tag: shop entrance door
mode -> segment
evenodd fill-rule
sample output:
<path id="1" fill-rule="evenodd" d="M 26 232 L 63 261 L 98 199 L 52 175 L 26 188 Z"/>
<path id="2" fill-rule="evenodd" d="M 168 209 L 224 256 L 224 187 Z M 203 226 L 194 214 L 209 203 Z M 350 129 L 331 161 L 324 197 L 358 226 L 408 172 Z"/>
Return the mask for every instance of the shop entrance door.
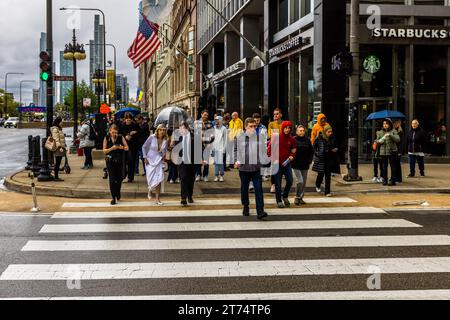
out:
<path id="1" fill-rule="evenodd" d="M 371 113 L 380 111 L 385 110 L 393 110 L 391 97 L 379 97 L 373 98 L 369 97 L 360 99 L 359 122 L 359 155 L 360 160 L 371 162 L 372 158 L 372 144 L 375 138 L 376 131 L 381 129 L 377 127 L 380 121 L 366 121 L 366 119 Z"/>

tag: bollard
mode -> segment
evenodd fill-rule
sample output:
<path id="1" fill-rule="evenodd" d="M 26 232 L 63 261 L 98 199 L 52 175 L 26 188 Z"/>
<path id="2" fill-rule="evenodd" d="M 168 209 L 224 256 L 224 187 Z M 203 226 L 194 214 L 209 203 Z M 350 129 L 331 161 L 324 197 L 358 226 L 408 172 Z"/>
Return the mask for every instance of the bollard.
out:
<path id="1" fill-rule="evenodd" d="M 40 172 L 39 171 L 38 181 L 43 182 L 53 181 L 54 179 L 52 175 L 49 162 L 49 154 L 50 152 L 45 148 L 45 144 L 46 140 L 44 139 L 42 142 L 42 156 L 43 154 L 42 160 Z"/>
<path id="2" fill-rule="evenodd" d="M 27 165 L 24 169 L 28 171 L 31 170 L 32 165 L 33 151 L 33 136 L 29 135 L 31 136 L 28 136 L 28 158 Z"/>
<path id="3" fill-rule="evenodd" d="M 32 151 L 33 155 L 32 160 L 32 164 L 31 169 L 35 177 L 36 176 L 39 174 L 40 170 L 41 157 L 40 156 L 40 136 L 37 136 L 33 138 L 32 145 Z"/>
<path id="4" fill-rule="evenodd" d="M 31 180 L 31 188 L 33 200 L 33 207 L 31 210 L 31 212 L 36 213 L 40 212 L 41 210 L 38 206 L 37 201 L 36 188 L 34 178 L 36 177 L 32 171 L 29 175 L 29 176 Z"/>

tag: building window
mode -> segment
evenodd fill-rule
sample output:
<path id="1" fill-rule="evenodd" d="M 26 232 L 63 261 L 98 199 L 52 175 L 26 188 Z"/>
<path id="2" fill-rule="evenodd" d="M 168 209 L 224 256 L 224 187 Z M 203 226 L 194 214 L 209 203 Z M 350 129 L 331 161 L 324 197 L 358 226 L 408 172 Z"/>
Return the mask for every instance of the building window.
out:
<path id="1" fill-rule="evenodd" d="M 288 26 L 289 24 L 289 0 L 279 0 L 278 5 L 278 30 L 282 30 Z"/>
<path id="2" fill-rule="evenodd" d="M 188 85 L 189 91 L 193 91 L 195 90 L 194 75 L 194 67 L 192 63 L 193 63 L 193 54 L 189 55 L 189 59 L 190 63 L 188 67 Z"/>
<path id="3" fill-rule="evenodd" d="M 194 43 L 195 39 L 194 34 L 194 30 L 190 30 L 188 36 L 188 49 L 189 51 L 194 50 Z"/>

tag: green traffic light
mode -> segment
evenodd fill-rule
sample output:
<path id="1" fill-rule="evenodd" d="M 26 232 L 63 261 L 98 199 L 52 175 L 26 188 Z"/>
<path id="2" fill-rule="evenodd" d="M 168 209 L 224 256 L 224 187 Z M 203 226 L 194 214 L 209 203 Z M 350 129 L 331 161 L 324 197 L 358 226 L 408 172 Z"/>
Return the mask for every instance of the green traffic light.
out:
<path id="1" fill-rule="evenodd" d="M 42 72 L 41 75 L 41 80 L 46 81 L 48 81 L 49 77 L 49 73 L 47 72 Z"/>

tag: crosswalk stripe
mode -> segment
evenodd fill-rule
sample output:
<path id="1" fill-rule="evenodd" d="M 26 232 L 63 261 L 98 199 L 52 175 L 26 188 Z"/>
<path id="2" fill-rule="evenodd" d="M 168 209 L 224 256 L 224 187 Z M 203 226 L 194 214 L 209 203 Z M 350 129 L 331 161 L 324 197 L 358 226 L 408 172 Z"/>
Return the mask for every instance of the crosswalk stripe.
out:
<path id="1" fill-rule="evenodd" d="M 263 261 L 233 261 L 199 262 L 151 263 L 134 263 L 124 264 L 120 263 L 102 264 L 41 264 L 37 265 L 31 264 L 22 264 L 10 265 L 0 277 L 1 281 L 32 280 L 101 280 L 124 279 L 151 279 L 174 278 L 203 278 L 275 276 L 333 275 L 368 274 L 445 273 L 450 273 L 450 257 L 434 257 L 432 258 L 395 258 L 373 259 L 340 259 L 318 260 L 285 260 Z"/>
<path id="2" fill-rule="evenodd" d="M 48 297 L 12 298 L 0 299 L 1 300 L 187 300 L 202 300 L 206 301 L 211 300 L 225 300 L 229 301 L 248 300 L 374 300 L 378 299 L 385 300 L 450 300 L 450 290 L 379 290 L 375 291 L 348 291 L 326 292 L 297 292 L 275 293 L 256 293 L 234 294 L 174 295 L 129 296 L 108 296 Z"/>
<path id="3" fill-rule="evenodd" d="M 210 222 L 194 223 L 139 223 L 117 224 L 84 224 L 44 225 L 39 233 L 109 233 L 132 232 L 170 232 L 193 231 L 233 231 L 256 230 L 278 230 L 311 229 L 345 229 L 368 228 L 406 228 L 421 227 L 420 225 L 401 219 L 364 219 L 352 220 L 347 220 L 293 221 L 242 222 L 218 222 L 214 223 Z"/>
<path id="4" fill-rule="evenodd" d="M 285 237 L 263 238 L 223 238 L 201 239 L 170 239 L 158 240 L 154 239 L 136 240 L 73 240 L 59 241 L 41 240 L 43 241 L 34 240 L 28 241 L 21 251 L 111 251 L 134 250 L 181 250 L 204 249 L 243 249 L 266 248 L 296 248 L 319 247 L 377 247 L 381 246 L 385 247 L 404 246 L 427 246 L 450 245 L 450 236 L 446 235 L 430 235 L 400 236 L 370 236 L 318 237 Z"/>
<path id="5" fill-rule="evenodd" d="M 350 198 L 342 198 L 334 197 L 328 198 L 313 197 L 309 198 L 304 198 L 304 201 L 308 204 L 323 204 L 327 203 L 331 204 L 336 203 L 354 203 L 358 202 Z M 111 207 L 111 204 L 108 202 L 69 202 L 62 205 L 63 208 L 96 208 Z M 196 200 L 195 205 L 207 206 L 216 205 L 242 205 L 239 199 L 206 199 L 204 200 Z M 117 207 L 160 207 L 153 202 L 147 201 L 145 202 L 120 202 L 114 206 Z M 181 202 L 177 201 L 164 201 L 165 205 L 170 206 L 179 206 Z M 268 204 L 274 204 L 276 203 L 275 199 L 268 199 L 264 201 Z"/>
<path id="6" fill-rule="evenodd" d="M 211 217 L 242 216 L 242 210 L 238 209 L 232 209 L 228 210 L 197 210 L 175 211 L 140 211 L 94 212 L 57 212 L 51 217 L 55 219 L 74 219 L 81 218 L 86 219 L 109 218 L 125 218 L 178 217 Z M 329 215 L 362 214 L 368 214 L 385 213 L 385 211 L 381 209 L 372 207 L 334 207 L 332 208 L 297 208 L 275 209 L 271 209 L 269 213 L 275 215 Z"/>

